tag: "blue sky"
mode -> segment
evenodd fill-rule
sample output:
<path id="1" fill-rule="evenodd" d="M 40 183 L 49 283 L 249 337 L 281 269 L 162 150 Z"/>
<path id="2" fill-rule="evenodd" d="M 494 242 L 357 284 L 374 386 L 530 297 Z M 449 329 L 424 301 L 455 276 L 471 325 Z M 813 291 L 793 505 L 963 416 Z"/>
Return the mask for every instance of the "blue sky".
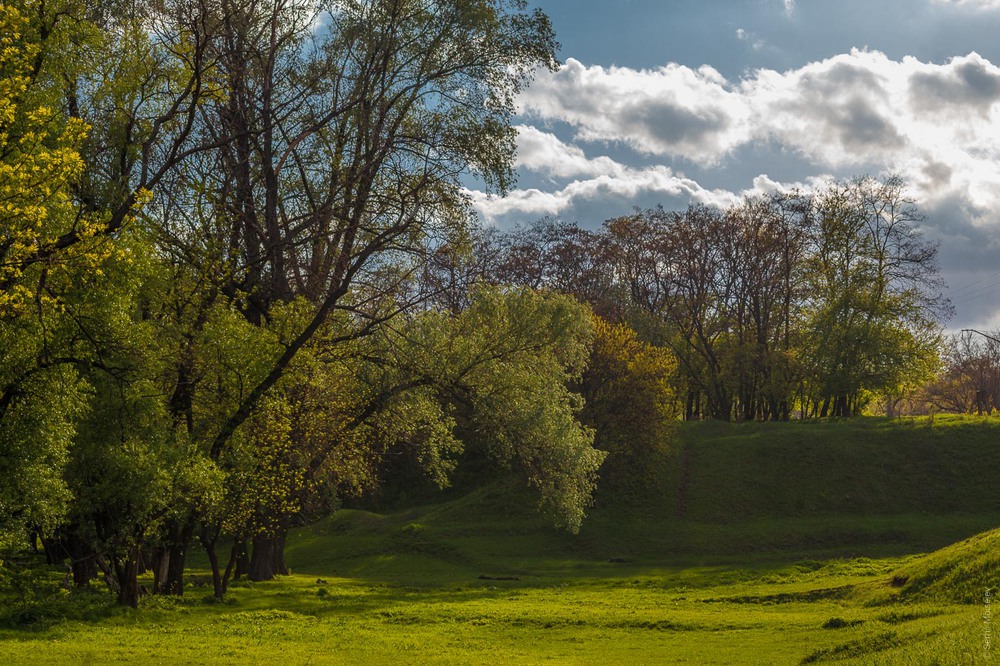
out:
<path id="1" fill-rule="evenodd" d="M 940 265 L 957 312 L 947 328 L 1000 328 L 1000 0 L 540 0 L 535 3 L 550 15 L 560 43 L 561 71 L 540 76 L 520 98 L 518 184 L 504 199 L 471 192 L 482 217 L 503 227 L 551 215 L 592 228 L 611 217 L 656 204 L 680 209 L 695 201 L 725 205 L 746 195 L 790 188 L 821 188 L 828 181 L 863 174 L 900 173 L 925 216 L 924 236 L 940 244 Z"/>

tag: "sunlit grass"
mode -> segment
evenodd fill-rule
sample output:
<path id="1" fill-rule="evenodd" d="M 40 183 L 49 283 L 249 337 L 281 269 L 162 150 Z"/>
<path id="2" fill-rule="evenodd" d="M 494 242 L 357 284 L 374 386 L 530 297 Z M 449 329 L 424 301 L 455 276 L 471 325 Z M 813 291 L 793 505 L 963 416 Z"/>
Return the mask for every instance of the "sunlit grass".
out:
<path id="1" fill-rule="evenodd" d="M 502 482 L 438 503 L 382 514 L 351 509 L 290 534 L 287 553 L 294 575 L 265 583 L 236 582 L 224 603 L 212 602 L 208 571 L 191 570 L 184 598 L 144 597 L 139 611 L 117 609 L 105 590 L 59 591 L 62 572 L 41 571 L 45 594 L 6 595 L 0 608 L 0 658 L 12 663 L 450 663 L 454 664 L 571 663 L 962 664 L 993 663 L 992 620 L 985 619 L 983 592 L 993 584 L 1000 535 L 969 536 L 1000 524 L 1000 507 L 986 477 L 1000 471 L 996 450 L 1000 420 L 938 418 L 912 422 L 878 419 L 834 424 L 685 425 L 673 459 L 688 447 L 691 489 L 686 515 L 678 515 L 669 468 L 661 487 L 640 503 L 603 497 L 578 536 L 557 532 L 533 510 L 530 497 Z M 938 487 L 919 489 L 933 477 L 934 465 L 942 465 Z M 955 500 L 931 512 L 941 492 Z M 828 496 L 832 491 L 852 496 L 852 503 Z M 928 556 L 922 554 L 953 542 L 960 542 Z M 821 476 L 815 466 L 825 464 L 830 478 Z M 780 476 L 787 487 L 772 487 Z"/>
<path id="2" fill-rule="evenodd" d="M 929 645 L 965 650 L 954 654 L 975 657 L 982 644 L 978 608 L 958 605 L 868 605 L 856 597 L 854 586 L 883 583 L 897 562 L 890 559 L 797 564 L 744 570 L 725 568 L 663 568 L 612 577 L 528 577 L 519 581 L 488 581 L 469 576 L 430 580 L 423 586 L 295 575 L 274 582 L 237 585 L 226 604 L 208 603 L 206 590 L 192 589 L 183 600 L 147 598 L 139 611 L 115 611 L 99 621 L 68 620 L 26 630 L 6 630 L 0 633 L 0 656 L 16 663 L 109 663 L 139 660 L 167 663 L 476 663 L 799 663 L 829 658 L 922 655 Z M 419 567 L 419 557 L 405 564 Z M 957 658 L 949 663 L 975 663 Z"/>

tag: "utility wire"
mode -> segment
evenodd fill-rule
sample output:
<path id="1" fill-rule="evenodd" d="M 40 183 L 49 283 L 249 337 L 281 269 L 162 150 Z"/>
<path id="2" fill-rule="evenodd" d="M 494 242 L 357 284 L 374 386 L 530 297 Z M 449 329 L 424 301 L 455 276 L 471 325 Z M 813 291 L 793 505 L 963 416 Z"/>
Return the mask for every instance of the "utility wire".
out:
<path id="1" fill-rule="evenodd" d="M 1000 286 L 1000 280 L 998 282 L 978 288 L 970 292 L 960 295 L 957 299 L 953 299 L 952 303 L 956 305 L 962 303 L 977 299 L 995 292 Z"/>
<path id="2" fill-rule="evenodd" d="M 957 288 L 951 291 L 951 294 L 954 295 L 976 285 L 996 277 L 1000 277 L 1000 270 L 998 272 L 967 284 Z"/>

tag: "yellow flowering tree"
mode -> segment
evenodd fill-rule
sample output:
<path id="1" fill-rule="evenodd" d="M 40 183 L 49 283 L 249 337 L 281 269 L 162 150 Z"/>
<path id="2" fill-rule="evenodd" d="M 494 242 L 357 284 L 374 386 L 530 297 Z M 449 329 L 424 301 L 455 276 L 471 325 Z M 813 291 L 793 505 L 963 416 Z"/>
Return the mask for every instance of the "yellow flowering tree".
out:
<path id="1" fill-rule="evenodd" d="M 66 117 L 54 108 L 60 101 L 46 81 L 42 69 L 48 39 L 57 39 L 49 33 L 51 26 L 41 26 L 28 18 L 36 3 L 22 1 L 0 5 L 0 318 L 8 318 L 33 306 L 37 299 L 46 297 L 44 290 L 47 272 L 71 259 L 62 255 L 26 272 L 25 260 L 41 246 L 53 243 L 68 233 L 89 234 L 92 230 L 85 217 L 78 216 L 70 194 L 70 185 L 82 174 L 83 164 L 79 150 L 87 129 L 82 120 Z"/>
<path id="2" fill-rule="evenodd" d="M 40 246 L 74 229 L 86 234 L 86 221 L 76 215 L 69 188 L 84 167 L 78 150 L 87 129 L 82 122 L 67 118 L 58 111 L 58 93 L 45 66 L 48 48 L 67 37 L 53 25 L 39 23 L 38 3 L 20 0 L 0 4 L 0 534 L 9 533 L 28 522 L 50 531 L 64 511 L 68 495 L 61 473 L 67 447 L 75 432 L 75 419 L 81 412 L 79 396 L 82 386 L 73 366 L 61 363 L 54 340 L 58 326 L 54 319 L 60 289 L 74 281 L 64 268 L 79 260 L 79 254 L 60 256 L 26 270 L 24 260 Z"/>

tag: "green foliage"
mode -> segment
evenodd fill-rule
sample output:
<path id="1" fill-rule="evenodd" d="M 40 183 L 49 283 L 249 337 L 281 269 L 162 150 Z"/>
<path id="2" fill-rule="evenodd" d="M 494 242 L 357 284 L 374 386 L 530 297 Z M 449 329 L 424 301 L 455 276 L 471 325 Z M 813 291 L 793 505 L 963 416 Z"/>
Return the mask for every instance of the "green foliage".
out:
<path id="1" fill-rule="evenodd" d="M 0 533 L 14 533 L 22 536 L 26 525 L 37 525 L 47 534 L 63 519 L 70 496 L 63 475 L 69 445 L 76 433 L 78 417 L 85 413 L 84 385 L 71 367 L 63 367 L 37 373 L 21 382 L 18 389 L 19 397 L 0 420 Z"/>
<path id="2" fill-rule="evenodd" d="M 624 324 L 612 324 L 595 316 L 594 321 L 594 341 L 589 362 L 580 383 L 581 393 L 586 401 L 580 419 L 595 430 L 595 447 L 609 453 L 602 470 L 602 484 L 619 491 L 647 489 L 659 481 L 658 473 L 671 442 L 678 414 L 674 383 L 677 366 L 674 355 L 665 348 L 652 346 L 641 341 L 633 330 Z"/>
<path id="3" fill-rule="evenodd" d="M 541 505 L 559 524 L 574 532 L 579 529 L 596 483 L 596 473 L 605 455 L 592 447 L 593 432 L 575 420 L 581 399 L 567 388 L 570 381 L 578 380 L 586 362 L 592 333 L 588 308 L 567 297 L 553 294 L 540 295 L 527 290 L 504 291 L 485 288 L 477 292 L 469 308 L 456 316 L 430 313 L 416 319 L 406 337 L 417 344 L 402 348 L 408 373 L 425 378 L 443 393 L 442 397 L 462 413 L 467 431 L 500 463 L 513 466 L 539 495 Z"/>
<path id="4" fill-rule="evenodd" d="M 920 218 L 912 202 L 905 197 L 903 182 L 897 177 L 880 180 L 864 177 L 831 189 L 819 203 L 820 219 L 816 250 L 808 260 L 807 280 L 813 300 L 805 321 L 806 361 L 819 396 L 839 400 L 832 413 L 840 417 L 862 412 L 864 398 L 872 393 L 899 394 L 930 379 L 937 367 L 941 338 L 935 316 L 942 311 L 933 248 L 924 244 L 913 226 Z"/>
<path id="5" fill-rule="evenodd" d="M 73 41 L 84 38 L 80 26 L 70 19 L 76 8 L 61 2 L 47 4 L 17 1 L 0 4 L 0 539 L 30 523 L 49 533 L 64 514 L 69 497 L 62 475 L 68 447 L 76 431 L 76 421 L 83 413 L 85 383 L 64 357 L 73 357 L 76 343 L 71 316 L 65 316 L 69 301 L 80 299 L 87 286 L 78 283 L 86 275 L 100 272 L 111 250 L 90 238 L 94 231 L 91 218 L 78 215 L 71 196 L 71 187 L 78 179 L 84 166 L 78 151 L 86 133 L 85 124 L 60 113 L 63 78 L 80 65 L 72 62 Z M 72 231 L 86 241 L 56 256 L 43 266 L 25 264 L 37 249 Z"/>
<path id="6" fill-rule="evenodd" d="M 72 12 L 59 1 L 54 7 L 30 1 L 17 0 L 0 5 L 0 320 L 25 313 L 39 299 L 52 300 L 53 296 L 39 286 L 40 266 L 27 271 L 24 261 L 35 253 L 38 246 L 50 244 L 69 231 L 79 231 L 84 237 L 95 232 L 88 219 L 77 216 L 70 195 L 70 187 L 80 176 L 84 166 L 78 151 L 87 129 L 83 122 L 59 113 L 63 69 L 69 31 L 75 30 L 73 19 L 59 20 L 59 14 Z M 93 245 L 87 244 L 89 251 L 77 249 L 45 268 L 58 284 L 61 271 L 78 263 L 94 265 Z"/>

